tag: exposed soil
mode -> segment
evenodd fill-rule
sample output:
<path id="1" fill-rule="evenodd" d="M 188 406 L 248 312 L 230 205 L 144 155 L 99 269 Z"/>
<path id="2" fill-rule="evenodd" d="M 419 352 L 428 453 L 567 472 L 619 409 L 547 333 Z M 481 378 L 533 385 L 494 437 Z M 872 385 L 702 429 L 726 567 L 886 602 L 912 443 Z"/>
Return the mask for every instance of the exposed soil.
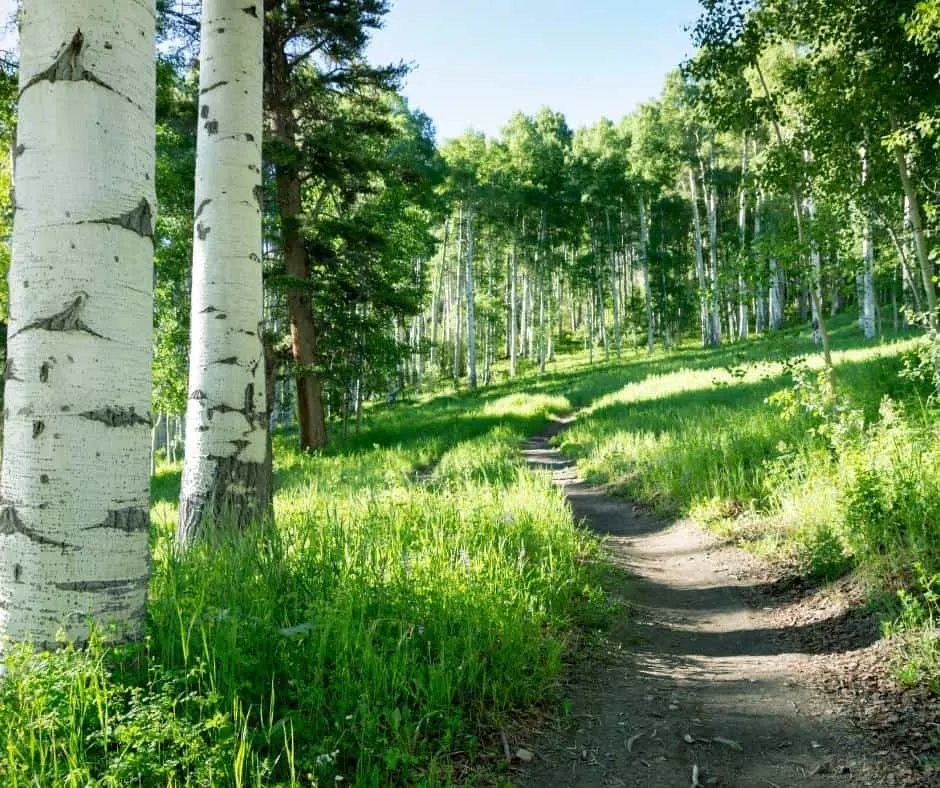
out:
<path id="1" fill-rule="evenodd" d="M 567 711 L 554 730 L 508 743 L 523 786 L 723 786 L 940 785 L 940 773 L 929 769 L 940 739 L 940 711 L 935 700 L 899 691 L 888 678 L 885 666 L 888 653 L 875 623 L 850 584 L 826 588 L 780 579 L 772 568 L 742 550 L 720 543 L 691 521 L 666 522 L 623 499 L 610 497 L 578 480 L 575 469 L 548 442 L 566 425 L 562 421 L 527 443 L 524 452 L 531 466 L 549 469 L 568 497 L 577 518 L 603 537 L 614 568 L 607 580 L 607 592 L 621 610 L 601 647 L 590 650 L 591 658 L 572 665 L 562 691 Z"/>

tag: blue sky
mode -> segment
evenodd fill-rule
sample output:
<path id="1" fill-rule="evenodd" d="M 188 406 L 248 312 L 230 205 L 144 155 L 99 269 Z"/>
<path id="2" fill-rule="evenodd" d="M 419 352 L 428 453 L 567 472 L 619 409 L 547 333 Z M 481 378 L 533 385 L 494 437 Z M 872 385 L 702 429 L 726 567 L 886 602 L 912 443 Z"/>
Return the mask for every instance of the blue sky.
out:
<path id="1" fill-rule="evenodd" d="M 665 74 L 693 51 L 684 26 L 694 23 L 700 7 L 695 0 L 443 0 L 394 0 L 383 29 L 375 33 L 369 55 L 374 62 L 409 61 L 417 68 L 408 76 L 405 91 L 410 103 L 432 116 L 440 139 L 456 136 L 471 126 L 495 137 L 514 111 L 533 113 L 545 104 L 565 114 L 572 128 L 591 124 L 603 116 L 618 119 L 644 101 L 659 94 Z"/>

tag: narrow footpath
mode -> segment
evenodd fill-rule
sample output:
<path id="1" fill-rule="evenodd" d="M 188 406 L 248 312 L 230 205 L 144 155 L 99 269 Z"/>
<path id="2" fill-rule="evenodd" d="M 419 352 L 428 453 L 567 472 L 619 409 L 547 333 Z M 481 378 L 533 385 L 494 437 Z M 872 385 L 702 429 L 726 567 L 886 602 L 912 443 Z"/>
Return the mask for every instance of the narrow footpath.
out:
<path id="1" fill-rule="evenodd" d="M 524 450 L 529 466 L 550 470 L 570 501 L 576 518 L 603 538 L 614 568 L 605 590 L 621 609 L 599 656 L 571 670 L 562 691 L 570 710 L 557 727 L 531 743 L 533 758 L 519 783 L 540 788 L 559 786 L 738 786 L 742 787 L 905 785 L 885 777 L 877 755 L 827 695 L 803 681 L 811 660 L 825 658 L 825 643 L 808 646 L 782 629 L 771 608 L 753 607 L 753 590 L 768 580 L 767 567 L 748 553 L 719 543 L 691 521 L 664 522 L 621 499 L 610 497 L 578 480 L 576 469 L 548 444 L 567 424 L 561 421 L 525 444 Z"/>

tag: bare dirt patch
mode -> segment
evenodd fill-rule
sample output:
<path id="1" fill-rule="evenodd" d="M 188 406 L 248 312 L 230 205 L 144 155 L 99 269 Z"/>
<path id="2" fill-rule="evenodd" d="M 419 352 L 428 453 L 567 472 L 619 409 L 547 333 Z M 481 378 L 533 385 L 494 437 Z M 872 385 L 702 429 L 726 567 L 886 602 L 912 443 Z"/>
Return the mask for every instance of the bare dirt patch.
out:
<path id="1" fill-rule="evenodd" d="M 613 566 L 606 591 L 624 610 L 591 658 L 572 666 L 562 691 L 567 712 L 551 732 L 507 744 L 515 763 L 523 767 L 519 783 L 528 786 L 730 786 L 937 785 L 924 765 L 937 707 L 921 703 L 916 714 L 905 716 L 884 669 L 885 651 L 877 626 L 852 589 L 825 589 L 778 578 L 773 569 L 745 551 L 721 544 L 691 521 L 665 522 L 626 501 L 587 487 L 548 441 L 566 425 L 559 423 L 527 443 L 525 451 L 529 464 L 549 470 L 568 497 L 577 518 L 603 537 Z"/>

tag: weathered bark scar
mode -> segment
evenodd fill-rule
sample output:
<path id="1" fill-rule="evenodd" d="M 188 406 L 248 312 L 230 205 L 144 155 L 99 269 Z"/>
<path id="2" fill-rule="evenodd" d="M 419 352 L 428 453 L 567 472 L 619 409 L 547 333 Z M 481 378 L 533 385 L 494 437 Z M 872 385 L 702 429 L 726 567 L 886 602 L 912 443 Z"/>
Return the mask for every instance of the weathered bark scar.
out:
<path id="1" fill-rule="evenodd" d="M 211 204 L 212 200 L 207 198 L 202 201 L 196 210 L 194 215 L 194 219 L 198 219 L 206 207 Z"/>
<path id="2" fill-rule="evenodd" d="M 200 90 L 200 95 L 204 95 L 216 89 L 224 86 L 229 84 L 229 80 L 221 80 L 212 84 L 207 87 Z"/>
<path id="3" fill-rule="evenodd" d="M 85 39 L 82 32 L 79 28 L 68 43 L 64 45 L 55 58 L 54 62 L 48 68 L 32 77 L 19 92 L 20 98 L 28 90 L 36 84 L 42 82 L 90 82 L 122 97 L 140 107 L 128 97 L 122 94 L 85 67 L 84 62 L 84 51 Z M 105 48 L 110 48 L 106 42 Z"/>
<path id="4" fill-rule="evenodd" d="M 203 535 L 208 521 L 215 521 L 218 525 L 230 524 L 241 526 L 270 516 L 268 505 L 270 479 L 264 462 L 250 462 L 239 459 L 237 455 L 227 457 L 211 455 L 207 458 L 216 463 L 212 481 L 208 487 L 209 493 L 189 496 L 180 501 L 180 537 L 185 544 L 194 541 Z"/>
<path id="5" fill-rule="evenodd" d="M 105 581 L 99 580 L 93 580 L 62 582 L 55 583 L 55 588 L 62 591 L 83 592 L 108 592 L 113 595 L 123 595 L 132 593 L 149 582 L 147 577 L 112 580 Z"/>
<path id="6" fill-rule="evenodd" d="M 82 319 L 82 313 L 89 297 L 86 292 L 79 292 L 63 310 L 51 316 L 35 320 L 16 332 L 13 336 L 17 336 L 21 333 L 28 330 L 41 329 L 49 331 L 77 331 L 86 333 L 98 338 L 105 338 L 90 328 Z"/>
<path id="7" fill-rule="evenodd" d="M 3 377 L 4 381 L 12 381 L 23 382 L 21 378 L 17 377 L 14 363 L 12 358 L 8 358 L 5 367 Z"/>
<path id="8" fill-rule="evenodd" d="M 7 536 L 18 534 L 24 536 L 35 544 L 55 547 L 64 551 L 68 550 L 75 551 L 82 550 L 79 546 L 70 544 L 66 542 L 51 539 L 26 526 L 20 518 L 14 506 L 7 504 L 0 509 L 0 535 Z"/>
<path id="9" fill-rule="evenodd" d="M 136 413 L 135 407 L 111 406 L 80 414 L 82 418 L 102 423 L 110 427 L 130 427 L 142 425 L 152 427 L 152 419 L 149 414 L 142 416 Z"/>
<path id="10" fill-rule="evenodd" d="M 119 216 L 98 220 L 94 220 L 90 223 L 106 224 L 118 226 L 131 231 L 142 237 L 153 239 L 153 213 L 150 203 L 143 197 L 135 208 Z"/>
<path id="11" fill-rule="evenodd" d="M 121 531 L 129 534 L 149 530 L 149 513 L 147 509 L 139 507 L 131 507 L 109 511 L 104 521 L 96 525 L 87 527 L 83 530 L 93 530 L 104 529 Z"/>

